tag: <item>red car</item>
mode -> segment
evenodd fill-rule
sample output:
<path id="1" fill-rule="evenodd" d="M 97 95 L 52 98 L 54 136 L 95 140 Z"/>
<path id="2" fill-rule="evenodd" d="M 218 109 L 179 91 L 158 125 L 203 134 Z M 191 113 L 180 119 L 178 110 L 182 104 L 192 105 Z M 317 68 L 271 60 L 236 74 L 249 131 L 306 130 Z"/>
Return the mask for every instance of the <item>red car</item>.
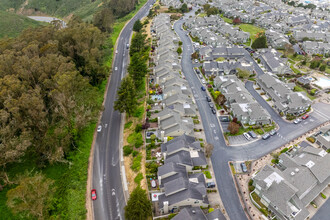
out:
<path id="1" fill-rule="evenodd" d="M 303 116 L 302 119 L 304 120 L 308 118 L 310 116 L 307 114 Z"/>
<path id="2" fill-rule="evenodd" d="M 96 200 L 97 198 L 96 189 L 92 189 L 91 194 L 92 200 Z"/>

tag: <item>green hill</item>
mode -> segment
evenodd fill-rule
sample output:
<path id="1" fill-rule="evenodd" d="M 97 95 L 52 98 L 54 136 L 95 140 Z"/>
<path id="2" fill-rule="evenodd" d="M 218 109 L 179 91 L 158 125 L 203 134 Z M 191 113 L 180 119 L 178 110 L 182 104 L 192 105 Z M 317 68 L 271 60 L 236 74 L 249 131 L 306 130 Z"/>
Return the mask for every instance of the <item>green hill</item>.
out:
<path id="1" fill-rule="evenodd" d="M 26 4 L 25 9 L 33 9 L 37 11 L 40 11 L 47 14 L 51 16 L 54 16 L 62 18 L 69 15 L 73 13 L 85 19 L 90 17 L 93 13 L 94 14 L 98 7 L 102 2 L 102 0 L 48 0 L 29 0 L 27 6 Z"/>
<path id="2" fill-rule="evenodd" d="M 2 11 L 0 9 L 0 38 L 5 37 L 3 36 L 13 37 L 17 36 L 21 31 L 30 27 L 36 27 L 42 25 L 42 23 L 31 19 L 27 17 L 15 14 L 10 12 Z"/>

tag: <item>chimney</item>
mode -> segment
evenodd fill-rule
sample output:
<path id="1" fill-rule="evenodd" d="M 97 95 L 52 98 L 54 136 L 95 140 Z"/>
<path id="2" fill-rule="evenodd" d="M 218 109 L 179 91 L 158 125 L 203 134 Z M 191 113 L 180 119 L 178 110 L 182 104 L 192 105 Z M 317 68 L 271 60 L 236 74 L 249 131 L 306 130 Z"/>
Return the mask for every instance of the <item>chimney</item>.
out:
<path id="1" fill-rule="evenodd" d="M 160 186 L 161 184 L 161 176 L 158 176 L 158 182 Z"/>
<path id="2" fill-rule="evenodd" d="M 165 131 L 162 130 L 161 133 L 161 140 L 164 141 L 164 137 Z"/>
<path id="3" fill-rule="evenodd" d="M 163 204 L 163 206 L 164 214 L 168 214 L 169 209 L 168 205 L 168 201 L 164 201 Z"/>

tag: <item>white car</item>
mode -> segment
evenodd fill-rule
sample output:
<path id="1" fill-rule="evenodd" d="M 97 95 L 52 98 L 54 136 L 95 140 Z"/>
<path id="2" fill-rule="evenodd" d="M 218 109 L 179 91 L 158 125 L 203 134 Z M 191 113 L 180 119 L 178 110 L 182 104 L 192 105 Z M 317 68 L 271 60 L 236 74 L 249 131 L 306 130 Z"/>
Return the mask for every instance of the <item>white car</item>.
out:
<path id="1" fill-rule="evenodd" d="M 97 129 L 97 132 L 101 132 L 102 128 L 102 126 L 100 124 Z"/>
<path id="2" fill-rule="evenodd" d="M 295 120 L 294 119 L 294 124 L 299 124 L 302 120 L 303 119 L 299 118 Z"/>
<path id="3" fill-rule="evenodd" d="M 249 134 L 245 132 L 244 134 L 243 132 L 243 135 L 248 141 L 252 139 L 251 138 Z"/>
<path id="4" fill-rule="evenodd" d="M 195 59 L 195 63 L 198 63 L 198 61 L 199 60 Z"/>
<path id="5" fill-rule="evenodd" d="M 205 84 L 206 83 L 205 79 L 202 79 L 202 83 Z"/>
<path id="6" fill-rule="evenodd" d="M 116 50 L 116 55 L 118 52 L 118 50 Z"/>
<path id="7" fill-rule="evenodd" d="M 116 68 L 115 66 L 115 71 L 118 70 L 117 66 Z"/>

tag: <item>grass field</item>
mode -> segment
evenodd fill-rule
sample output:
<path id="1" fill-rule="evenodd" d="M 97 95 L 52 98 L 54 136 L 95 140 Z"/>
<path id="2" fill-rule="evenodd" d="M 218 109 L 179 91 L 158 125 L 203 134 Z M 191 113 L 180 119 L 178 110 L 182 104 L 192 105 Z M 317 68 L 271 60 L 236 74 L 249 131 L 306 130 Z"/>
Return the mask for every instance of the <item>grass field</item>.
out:
<path id="1" fill-rule="evenodd" d="M 233 24 L 233 20 L 225 17 L 222 15 L 221 14 L 221 18 L 226 22 L 230 24 Z"/>
<path id="2" fill-rule="evenodd" d="M 42 25 L 43 23 L 33 20 L 24 16 L 19 15 L 9 12 L 4 11 L 0 11 L 0 38 L 7 36 L 9 37 L 13 37 L 17 36 L 24 30 L 30 27 L 36 27 Z"/>
<path id="3" fill-rule="evenodd" d="M 265 30 L 263 29 L 250 24 L 242 24 L 238 26 L 242 29 L 241 30 L 245 32 L 249 32 L 250 33 L 250 37 L 252 40 L 253 42 L 255 39 L 255 35 L 260 32 Z"/>
<path id="4" fill-rule="evenodd" d="M 6 11 L 8 9 L 13 9 L 17 10 L 24 2 L 26 0 L 0 0 L 0 10 Z"/>

